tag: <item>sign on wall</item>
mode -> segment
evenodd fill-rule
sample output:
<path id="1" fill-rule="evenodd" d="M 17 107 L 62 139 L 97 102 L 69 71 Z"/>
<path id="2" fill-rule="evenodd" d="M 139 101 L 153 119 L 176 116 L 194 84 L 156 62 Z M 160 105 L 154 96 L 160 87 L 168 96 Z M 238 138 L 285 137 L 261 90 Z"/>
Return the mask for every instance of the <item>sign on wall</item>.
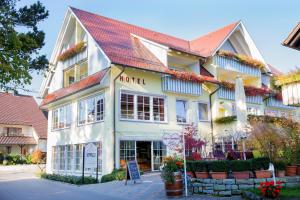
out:
<path id="1" fill-rule="evenodd" d="M 85 168 L 92 169 L 96 168 L 97 166 L 97 146 L 95 144 L 91 143 L 90 143 L 86 145 L 85 146 L 85 156 L 84 154 L 85 162 Z"/>
<path id="2" fill-rule="evenodd" d="M 123 82 L 135 84 L 142 85 L 146 85 L 145 79 L 137 77 L 133 77 L 125 76 L 121 75 L 120 77 L 120 81 Z"/>

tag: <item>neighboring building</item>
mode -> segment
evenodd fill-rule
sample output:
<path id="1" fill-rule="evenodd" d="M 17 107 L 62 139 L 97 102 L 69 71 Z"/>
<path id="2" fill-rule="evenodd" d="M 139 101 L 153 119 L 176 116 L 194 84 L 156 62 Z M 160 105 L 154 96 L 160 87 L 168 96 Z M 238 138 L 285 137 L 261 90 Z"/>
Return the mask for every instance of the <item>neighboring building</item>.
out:
<path id="1" fill-rule="evenodd" d="M 300 50 L 300 23 L 298 23 L 288 36 L 283 42 L 282 44 L 285 46 L 298 50 Z"/>
<path id="2" fill-rule="evenodd" d="M 9 92 L 0 92 L 0 152 L 7 154 L 21 154 L 26 155 L 32 153 L 35 149 L 40 149 L 41 151 L 46 153 L 47 139 L 47 119 L 43 113 L 39 108 L 35 100 L 32 96 L 20 95 Z"/>
<path id="3" fill-rule="evenodd" d="M 49 111 L 48 130 L 48 143 L 47 172 L 81 175 L 82 171 L 82 149 L 84 144 L 93 143 L 99 145 L 99 170 L 104 174 L 111 172 L 114 167 L 118 168 L 123 165 L 125 160 L 136 159 L 143 170 L 158 170 L 163 157 L 172 152 L 163 144 L 162 139 L 165 133 L 180 132 L 185 124 L 193 122 L 198 125 L 199 135 L 207 142 L 206 153 L 212 152 L 213 143 L 218 141 L 218 136 L 223 134 L 224 128 L 213 123 L 214 119 L 225 116 L 234 115 L 234 91 L 224 87 L 223 81 L 234 82 L 238 75 L 242 77 L 250 92 L 259 91 L 258 95 L 254 94 L 247 97 L 248 110 L 250 114 L 263 115 L 267 109 L 280 109 L 287 113 L 294 112 L 293 108 L 286 109 L 279 100 L 274 99 L 270 88 L 270 79 L 273 74 L 261 55 L 241 21 L 232 24 L 194 40 L 190 41 L 163 34 L 77 9 L 69 8 L 67 12 L 52 55 L 50 60 L 51 66 L 48 74 L 41 87 L 41 95 L 44 99 L 40 107 Z M 223 49 L 235 53 L 244 54 L 262 62 L 265 67 L 261 69 L 244 64 L 236 59 L 220 56 L 218 52 Z M 268 96 L 270 102 L 265 102 Z"/>

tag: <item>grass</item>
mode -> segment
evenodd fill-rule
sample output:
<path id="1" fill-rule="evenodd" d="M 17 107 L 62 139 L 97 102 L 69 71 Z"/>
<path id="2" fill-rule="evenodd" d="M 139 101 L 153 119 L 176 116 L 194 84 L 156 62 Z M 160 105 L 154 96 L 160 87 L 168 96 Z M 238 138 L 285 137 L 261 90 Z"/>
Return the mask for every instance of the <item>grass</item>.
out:
<path id="1" fill-rule="evenodd" d="M 283 187 L 281 190 L 280 196 L 279 197 L 283 199 L 289 199 L 291 198 L 300 199 L 300 186 L 296 187 L 287 188 Z M 260 191 L 257 189 L 250 189 L 252 190 L 248 190 L 258 195 L 260 195 Z"/>

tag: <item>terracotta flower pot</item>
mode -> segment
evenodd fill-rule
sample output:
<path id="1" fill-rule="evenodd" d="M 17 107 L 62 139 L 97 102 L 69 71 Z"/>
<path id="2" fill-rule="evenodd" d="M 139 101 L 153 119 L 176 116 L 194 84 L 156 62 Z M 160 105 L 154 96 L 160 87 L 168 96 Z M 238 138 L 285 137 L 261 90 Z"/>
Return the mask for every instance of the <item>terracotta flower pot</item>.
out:
<path id="1" fill-rule="evenodd" d="M 267 170 L 257 170 L 259 171 L 255 171 L 256 177 L 257 178 L 271 178 L 272 174 L 271 171 Z"/>
<path id="2" fill-rule="evenodd" d="M 300 164 L 297 164 L 297 170 L 296 174 L 299 175 L 300 175 Z"/>
<path id="3" fill-rule="evenodd" d="M 186 174 L 192 178 L 195 178 L 195 174 L 193 172 L 189 171 L 187 171 Z"/>
<path id="4" fill-rule="evenodd" d="M 178 197 L 182 196 L 183 192 L 183 187 L 182 176 L 180 172 L 175 172 L 173 173 L 174 179 L 174 183 L 169 183 L 165 182 L 165 187 L 166 195 L 169 197 Z"/>
<path id="5" fill-rule="evenodd" d="M 296 176 L 297 172 L 297 166 L 295 165 L 291 166 L 286 166 L 285 173 L 286 171 L 286 176 Z"/>
<path id="6" fill-rule="evenodd" d="M 241 172 L 232 172 L 234 178 L 237 179 L 249 179 L 250 175 L 249 171 L 243 171 Z"/>
<path id="7" fill-rule="evenodd" d="M 208 172 L 195 172 L 196 178 L 206 179 L 210 177 L 209 176 Z"/>
<path id="8" fill-rule="evenodd" d="M 276 171 L 276 177 L 281 178 L 285 177 L 285 170 L 280 170 Z"/>
<path id="9" fill-rule="evenodd" d="M 211 175 L 213 179 L 226 179 L 227 177 L 227 173 L 225 172 L 211 172 Z"/>

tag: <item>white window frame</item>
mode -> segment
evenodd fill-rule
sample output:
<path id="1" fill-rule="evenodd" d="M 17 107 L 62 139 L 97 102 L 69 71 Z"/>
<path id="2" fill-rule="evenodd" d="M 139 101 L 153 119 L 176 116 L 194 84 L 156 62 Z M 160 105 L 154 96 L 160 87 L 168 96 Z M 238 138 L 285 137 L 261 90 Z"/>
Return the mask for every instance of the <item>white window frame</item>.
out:
<path id="1" fill-rule="evenodd" d="M 52 110 L 51 123 L 51 130 L 54 131 L 65 129 L 69 129 L 71 127 L 72 123 L 72 103 L 70 103 L 56 108 Z M 61 108 L 65 114 L 63 118 L 64 127 L 60 127 L 60 112 Z M 54 113 L 57 112 L 57 127 L 54 127 Z M 70 119 L 71 121 L 69 122 L 66 120 Z M 67 112 L 68 110 L 68 108 L 70 108 L 69 112 Z"/>
<path id="2" fill-rule="evenodd" d="M 119 95 L 119 103 L 118 101 L 119 109 L 119 120 L 122 121 L 132 121 L 137 122 L 156 123 L 168 123 L 168 119 L 167 114 L 168 113 L 167 106 L 167 97 L 163 95 L 159 95 L 153 94 L 143 93 L 130 91 L 124 90 L 120 90 Z M 123 118 L 122 119 L 121 106 L 121 100 L 122 94 L 126 94 L 133 95 L 134 99 L 134 115 L 133 119 Z M 142 120 L 138 119 L 138 101 L 137 103 L 138 96 L 145 96 L 150 98 L 150 119 L 148 120 Z M 159 98 L 164 99 L 164 121 L 157 120 L 157 121 L 154 120 L 153 109 L 153 98 Z"/>
<path id="3" fill-rule="evenodd" d="M 211 119 L 210 106 L 209 102 L 203 101 L 197 101 L 197 117 L 199 122 L 209 122 Z M 207 106 L 207 119 L 200 119 L 199 106 L 199 104 L 206 104 Z"/>
<path id="4" fill-rule="evenodd" d="M 189 121 L 188 116 L 189 102 L 187 99 L 185 99 L 177 98 L 175 102 L 175 107 L 176 119 L 176 123 L 179 124 L 187 124 L 189 123 L 188 119 Z M 186 102 L 186 106 L 185 115 L 186 122 L 178 122 L 177 115 L 177 101 L 182 101 Z"/>
<path id="5" fill-rule="evenodd" d="M 96 94 L 79 100 L 77 103 L 77 116 L 78 114 L 77 121 L 77 126 L 81 126 L 90 124 L 104 122 L 105 116 L 105 101 L 104 94 L 102 93 L 98 94 Z M 87 102 L 91 99 L 94 99 L 94 120 L 90 122 L 88 122 L 88 106 Z M 97 100 L 101 100 L 102 98 L 103 102 L 103 114 L 102 119 L 97 120 Z M 85 121 L 84 123 L 80 123 L 80 103 L 83 102 L 84 102 L 85 108 Z"/>

